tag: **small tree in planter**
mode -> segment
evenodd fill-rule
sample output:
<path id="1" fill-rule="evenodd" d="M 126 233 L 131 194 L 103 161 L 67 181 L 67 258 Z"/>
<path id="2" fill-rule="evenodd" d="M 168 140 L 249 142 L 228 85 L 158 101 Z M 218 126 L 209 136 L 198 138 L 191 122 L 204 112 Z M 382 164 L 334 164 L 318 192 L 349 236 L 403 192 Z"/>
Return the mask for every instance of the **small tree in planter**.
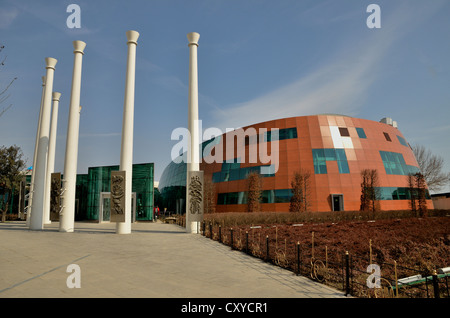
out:
<path id="1" fill-rule="evenodd" d="M 362 177 L 361 188 L 360 211 L 370 211 L 374 212 L 378 210 L 378 202 L 380 197 L 379 188 L 378 190 L 379 182 L 378 173 L 376 169 L 365 169 L 361 171 L 361 179 Z"/>
<path id="2" fill-rule="evenodd" d="M 258 172 L 251 172 L 247 177 L 247 208 L 248 212 L 259 212 L 260 210 L 260 202 L 262 193 L 261 178 Z"/>
<path id="3" fill-rule="evenodd" d="M 310 185 L 310 177 L 311 175 L 309 171 L 300 170 L 294 173 L 294 176 L 291 182 L 291 189 L 293 196 L 291 197 L 289 211 L 292 212 L 305 212 L 308 210 L 310 202 L 309 203 Z"/>

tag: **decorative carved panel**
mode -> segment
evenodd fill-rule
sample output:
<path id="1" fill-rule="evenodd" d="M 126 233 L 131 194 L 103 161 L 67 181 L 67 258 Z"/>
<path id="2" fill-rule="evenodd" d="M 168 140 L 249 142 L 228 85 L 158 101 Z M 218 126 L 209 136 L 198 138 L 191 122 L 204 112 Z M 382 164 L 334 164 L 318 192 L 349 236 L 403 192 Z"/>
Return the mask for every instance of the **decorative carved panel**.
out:
<path id="1" fill-rule="evenodd" d="M 111 193 L 110 216 L 110 222 L 125 222 L 125 201 L 126 175 L 125 171 L 111 171 Z"/>

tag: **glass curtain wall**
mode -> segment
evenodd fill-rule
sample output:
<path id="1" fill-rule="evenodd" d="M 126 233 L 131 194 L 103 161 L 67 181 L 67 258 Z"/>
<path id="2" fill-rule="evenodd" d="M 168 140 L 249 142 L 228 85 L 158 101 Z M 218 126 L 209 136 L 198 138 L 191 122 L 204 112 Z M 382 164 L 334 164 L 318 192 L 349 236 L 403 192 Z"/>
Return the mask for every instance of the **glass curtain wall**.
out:
<path id="1" fill-rule="evenodd" d="M 154 176 L 154 163 L 148 163 L 146 164 L 134 164 L 133 167 L 132 192 L 136 193 L 136 220 L 153 220 Z M 120 166 L 106 166 L 104 167 L 97 167 L 89 168 L 88 175 L 87 208 L 86 219 L 91 220 L 99 220 L 100 204 L 100 196 L 101 192 L 110 192 L 111 171 L 118 171 Z"/>

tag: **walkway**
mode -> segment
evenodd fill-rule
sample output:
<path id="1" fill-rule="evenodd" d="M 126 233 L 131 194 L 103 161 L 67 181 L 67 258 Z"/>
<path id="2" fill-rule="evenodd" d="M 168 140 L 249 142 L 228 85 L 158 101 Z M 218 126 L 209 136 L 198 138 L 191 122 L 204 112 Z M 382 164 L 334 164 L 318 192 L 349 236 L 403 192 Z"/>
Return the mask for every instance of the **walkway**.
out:
<path id="1" fill-rule="evenodd" d="M 29 231 L 24 222 L 0 223 L 0 298 L 26 298 L 30 297 L 51 298 L 132 298 L 314 298 L 330 298 L 345 297 L 343 292 L 331 288 L 272 265 L 199 235 L 186 233 L 178 225 L 158 223 L 133 223 L 131 235 L 115 235 L 115 224 L 75 223 L 76 230 L 72 233 L 59 233 L 57 223 L 46 225 L 44 231 Z M 66 272 L 69 264 L 76 264 L 80 267 L 81 288 L 67 288 L 67 279 L 73 272 Z"/>

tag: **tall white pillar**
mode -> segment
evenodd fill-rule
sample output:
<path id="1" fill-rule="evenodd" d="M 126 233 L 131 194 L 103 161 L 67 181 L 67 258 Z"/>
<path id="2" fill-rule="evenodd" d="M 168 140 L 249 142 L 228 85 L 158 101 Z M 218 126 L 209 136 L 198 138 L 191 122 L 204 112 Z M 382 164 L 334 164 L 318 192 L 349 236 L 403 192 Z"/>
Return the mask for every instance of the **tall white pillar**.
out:
<path id="1" fill-rule="evenodd" d="M 191 141 L 190 142 L 190 150 L 188 153 L 189 156 L 187 166 L 187 171 L 199 171 L 199 133 L 198 110 L 198 73 L 197 54 L 198 42 L 200 35 L 195 32 L 187 34 L 187 36 L 189 43 L 190 56 L 189 71 L 189 82 L 188 105 L 188 127 L 190 134 Z M 199 222 L 190 220 L 190 213 L 186 212 L 186 232 L 191 233 L 198 233 L 199 226 Z M 188 181 L 187 179 L 186 194 L 188 197 Z M 188 202 L 187 198 L 185 202 Z"/>
<path id="2" fill-rule="evenodd" d="M 62 196 L 62 212 L 60 216 L 59 231 L 62 232 L 74 232 L 75 202 L 77 163 L 78 149 L 79 123 L 80 115 L 79 115 L 81 84 L 82 58 L 84 54 L 84 48 L 86 47 L 86 43 L 82 41 L 73 41 L 74 51 L 74 61 L 72 83 L 70 103 L 66 145 L 65 160 L 63 176 L 63 188 L 65 191 Z"/>
<path id="3" fill-rule="evenodd" d="M 51 104 L 53 85 L 55 67 L 57 62 L 57 60 L 53 58 L 46 58 L 46 77 L 44 97 L 41 118 L 41 123 L 39 129 L 39 135 L 38 148 L 36 160 L 35 173 L 34 188 L 32 206 L 32 211 L 30 223 L 30 230 L 43 230 L 44 210 L 44 201 L 45 185 L 47 161 L 49 138 Z"/>
<path id="4" fill-rule="evenodd" d="M 54 171 L 55 155 L 55 150 L 57 130 L 57 125 L 59 102 L 61 94 L 58 92 L 53 92 L 52 97 L 53 102 L 50 132 L 47 163 L 46 178 L 45 196 L 44 203 L 44 224 L 51 224 L 50 217 L 50 207 L 51 179 L 51 175 Z"/>
<path id="5" fill-rule="evenodd" d="M 36 166 L 36 162 L 38 146 L 40 132 L 40 128 L 42 116 L 43 103 L 44 99 L 45 89 L 45 85 L 46 77 L 42 75 L 42 88 L 41 101 L 39 115 L 37 130 L 36 136 L 34 153 L 32 171 L 31 183 L 30 184 L 28 202 L 27 215 L 26 224 L 29 228 L 30 224 L 31 217 L 32 203 L 32 198 L 34 190 L 34 185 Z"/>
<path id="6" fill-rule="evenodd" d="M 126 180 L 125 199 L 125 222 L 116 222 L 116 234 L 127 234 L 131 233 L 131 208 L 132 180 L 133 141 L 134 113 L 135 81 L 135 71 L 136 53 L 137 41 L 139 37 L 139 32 L 130 30 L 132 31 L 126 31 L 128 51 L 126 76 L 124 106 L 123 116 L 122 137 L 120 163 L 120 171 L 125 171 Z"/>

